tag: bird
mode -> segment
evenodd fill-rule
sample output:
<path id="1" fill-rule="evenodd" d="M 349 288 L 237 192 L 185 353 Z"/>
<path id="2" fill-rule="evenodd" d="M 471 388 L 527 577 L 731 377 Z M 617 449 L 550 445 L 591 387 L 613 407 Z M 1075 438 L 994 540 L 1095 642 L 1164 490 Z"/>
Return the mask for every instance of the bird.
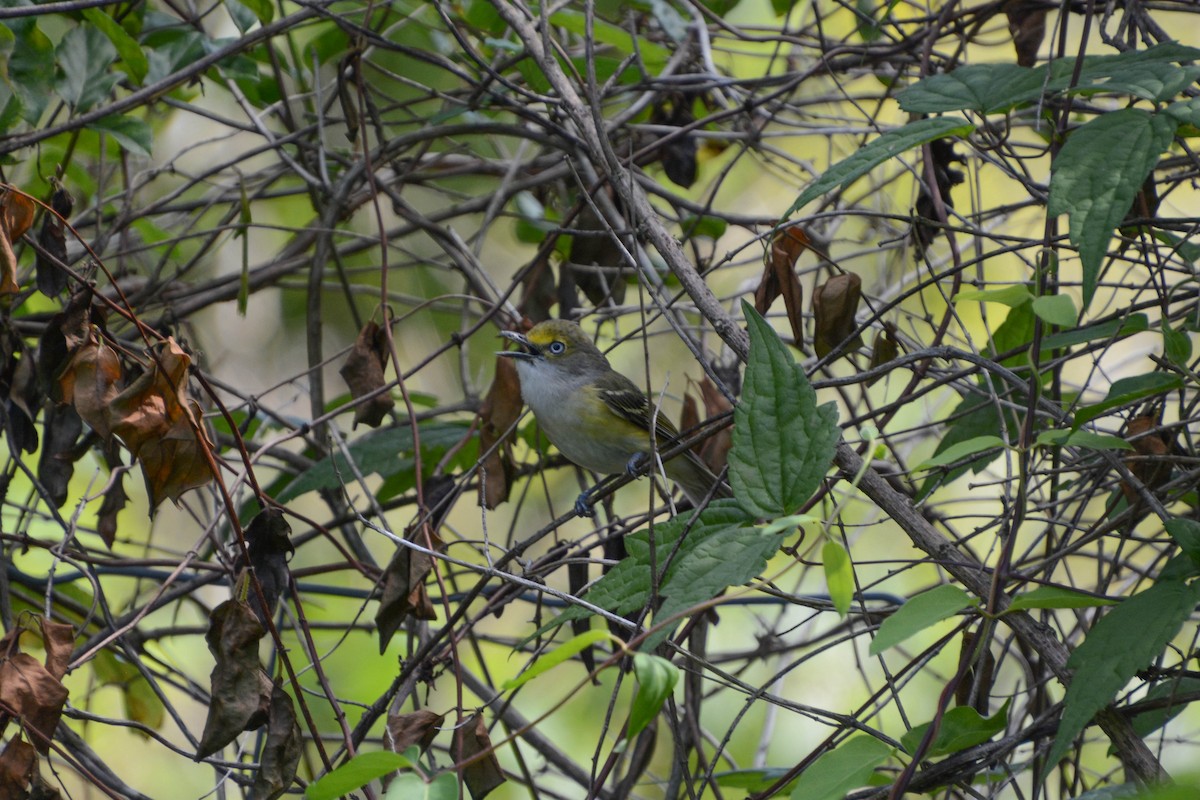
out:
<path id="1" fill-rule="evenodd" d="M 524 334 L 516 331 L 502 331 L 500 335 L 516 344 L 519 349 L 497 353 L 515 361 L 523 398 L 551 443 L 570 461 L 583 468 L 602 474 L 638 474 L 652 451 L 660 453 L 669 449 L 681 438 L 677 429 L 663 414 L 657 413 L 649 398 L 633 381 L 613 369 L 607 358 L 575 322 L 557 319 L 540 322 Z M 663 463 L 664 472 L 696 506 L 710 497 L 730 497 L 729 488 L 688 448 Z M 580 516 L 592 516 L 589 489 L 576 500 L 575 509 Z M 653 448 L 649 432 L 653 423 L 655 434 Z"/>

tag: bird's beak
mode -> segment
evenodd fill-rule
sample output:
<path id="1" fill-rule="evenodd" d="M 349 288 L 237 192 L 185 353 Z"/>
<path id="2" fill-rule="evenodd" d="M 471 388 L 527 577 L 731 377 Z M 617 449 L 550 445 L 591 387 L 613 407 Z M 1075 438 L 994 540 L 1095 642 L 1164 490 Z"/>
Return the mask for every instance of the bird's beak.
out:
<path id="1" fill-rule="evenodd" d="M 501 331 L 499 335 L 517 344 L 520 349 L 513 351 L 502 351 L 497 353 L 497 355 L 516 359 L 531 360 L 541 355 L 539 349 L 533 344 L 528 339 L 525 335 L 515 331 Z"/>

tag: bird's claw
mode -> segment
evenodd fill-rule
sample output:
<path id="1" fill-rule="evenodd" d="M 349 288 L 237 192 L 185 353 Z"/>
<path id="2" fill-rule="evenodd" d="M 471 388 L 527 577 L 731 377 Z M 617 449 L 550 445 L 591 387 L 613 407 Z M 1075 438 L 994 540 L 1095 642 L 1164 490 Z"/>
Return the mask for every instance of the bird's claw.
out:
<path id="1" fill-rule="evenodd" d="M 592 490 L 590 489 L 580 494 L 575 502 L 574 510 L 578 517 L 589 518 L 594 517 L 594 513 L 591 503 L 591 496 Z"/>
<path id="2" fill-rule="evenodd" d="M 632 477 L 638 477 L 649 455 L 641 452 L 637 452 L 632 455 L 628 461 L 626 467 L 626 473 Z"/>

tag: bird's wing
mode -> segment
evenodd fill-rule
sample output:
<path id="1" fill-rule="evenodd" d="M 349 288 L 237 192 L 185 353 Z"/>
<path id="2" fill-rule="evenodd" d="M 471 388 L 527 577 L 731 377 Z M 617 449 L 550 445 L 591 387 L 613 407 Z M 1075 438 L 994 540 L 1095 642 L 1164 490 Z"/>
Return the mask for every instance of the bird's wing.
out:
<path id="1" fill-rule="evenodd" d="M 638 426 L 643 430 L 649 430 L 651 417 L 654 410 L 645 394 L 630 382 L 628 386 L 601 389 L 600 395 L 610 410 Z M 666 415 L 660 411 L 654 415 L 656 425 L 656 437 L 660 447 L 676 440 L 680 434 Z"/>

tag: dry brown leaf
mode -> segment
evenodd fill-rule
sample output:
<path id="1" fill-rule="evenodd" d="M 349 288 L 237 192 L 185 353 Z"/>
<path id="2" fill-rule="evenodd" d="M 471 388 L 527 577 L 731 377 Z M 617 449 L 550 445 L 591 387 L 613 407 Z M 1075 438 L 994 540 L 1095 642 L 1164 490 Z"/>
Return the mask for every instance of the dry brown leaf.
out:
<path id="1" fill-rule="evenodd" d="M 568 256 L 560 270 L 560 281 L 557 291 L 561 315 L 565 316 L 579 305 L 576 288 L 596 307 L 619 306 L 624 302 L 626 291 L 625 251 L 616 240 L 610 225 L 596 214 L 591 205 L 584 201 L 584 205 L 578 214 L 572 227 L 578 232 L 572 235 Z M 523 309 L 536 322 L 549 317 L 548 307 L 543 317 L 538 317 L 528 304 Z M 616 208 L 620 208 L 619 200 L 610 188 L 605 188 L 606 195 Z M 548 290 L 553 294 L 554 288 L 552 280 Z"/>
<path id="2" fill-rule="evenodd" d="M 261 727 L 269 718 L 274 686 L 259 663 L 258 644 L 265 632 L 248 604 L 230 599 L 214 609 L 205 639 L 216 662 L 211 674 L 211 700 L 204 731 L 196 755 L 197 760 L 208 757 L 234 741 L 241 732 Z"/>
<path id="3" fill-rule="evenodd" d="M 432 569 L 432 557 L 404 546 L 400 546 L 385 571 L 381 600 L 375 619 L 380 638 L 380 654 L 384 653 L 392 637 L 409 614 L 418 619 L 431 620 L 437 618 L 424 586 L 425 579 Z"/>
<path id="4" fill-rule="evenodd" d="M 34 747 L 20 738 L 14 738 L 8 742 L 0 756 L 0 797 L 9 798 L 27 798 L 29 785 L 37 773 L 37 754 Z"/>
<path id="5" fill-rule="evenodd" d="M 488 794 L 506 781 L 503 771 L 493 750 L 482 713 L 477 713 L 455 730 L 452 748 L 452 755 L 458 763 L 479 755 L 479 758 L 462 768 L 463 781 L 467 785 L 473 800 L 481 800 Z"/>
<path id="6" fill-rule="evenodd" d="M 1153 493 L 1157 489 L 1169 480 L 1172 467 L 1170 456 L 1171 445 L 1160 432 L 1154 432 L 1161 425 L 1156 414 L 1146 414 L 1132 418 L 1127 425 L 1126 438 L 1134 448 L 1134 454 L 1126 457 L 1123 461 L 1132 474 Z M 1121 487 L 1128 503 L 1133 504 L 1138 500 L 1138 493 L 1132 485 L 1122 479 Z"/>
<path id="7" fill-rule="evenodd" d="M 46 667 L 29 654 L 17 653 L 0 663 L 0 706 L 19 718 L 27 735 L 38 752 L 44 755 L 49 752 L 49 745 L 61 716 L 62 709 L 68 696 L 68 692 L 59 679 L 52 675 Z"/>
<path id="8" fill-rule="evenodd" d="M 960 706 L 971 706 L 982 716 L 986 717 L 989 713 L 989 698 L 994 687 L 994 674 L 996 661 L 990 650 L 986 648 L 975 658 L 977 637 L 974 633 L 964 632 L 961 645 L 958 670 L 964 674 L 956 689 L 956 703 Z"/>
<path id="9" fill-rule="evenodd" d="M 272 688 L 267 734 L 260 760 L 261 764 L 247 800 L 274 800 L 284 794 L 294 781 L 304 742 L 291 697 L 277 685 Z"/>
<path id="10" fill-rule="evenodd" d="M 881 332 L 877 333 L 873 343 L 871 359 L 869 369 L 874 369 L 895 360 L 899 354 L 899 345 L 894 336 L 895 326 L 890 323 L 884 323 L 884 328 Z M 880 379 L 881 375 L 866 380 L 866 386 L 872 385 Z"/>
<path id="11" fill-rule="evenodd" d="M 58 377 L 66 367 L 72 355 L 88 338 L 92 329 L 92 302 L 93 294 L 89 286 L 71 296 L 64 309 L 50 318 L 39 342 L 37 366 L 39 377 L 51 400 L 62 402 L 59 390 Z"/>
<path id="12" fill-rule="evenodd" d="M 109 548 L 113 546 L 117 529 L 117 516 L 127 503 L 127 496 L 123 486 L 124 472 L 111 481 L 105 492 L 104 498 L 97 513 L 97 531 Z M 104 457 L 110 473 L 122 467 L 123 463 L 119 446 L 114 439 L 104 443 Z"/>
<path id="13" fill-rule="evenodd" d="M 43 416 L 44 426 L 41 451 L 38 464 L 38 478 L 57 507 L 61 507 L 66 501 L 75 462 L 87 452 L 76 445 L 83 433 L 83 424 L 73 407 L 68 405 L 55 405 L 46 409 Z"/>
<path id="14" fill-rule="evenodd" d="M 732 427 L 726 427 L 704 440 L 700 456 L 705 463 L 715 474 L 720 474 L 725 468 L 728 454 L 732 446 Z M 699 381 L 699 386 L 707 419 L 733 411 L 733 406 L 710 379 L 706 376 Z"/>
<path id="15" fill-rule="evenodd" d="M 176 500 L 187 490 L 205 485 L 213 478 L 207 453 L 212 446 L 205 431 L 200 407 L 188 397 L 187 377 L 190 358 L 173 339 L 168 339 L 149 369 L 109 403 L 109 418 L 112 433 L 119 437 L 141 463 L 153 509 L 165 498 Z"/>
<path id="16" fill-rule="evenodd" d="M 493 509 L 508 499 L 514 469 L 509 441 L 509 434 L 520 415 L 523 404 L 518 376 L 512 359 L 497 357 L 494 381 L 480 409 L 480 444 L 481 452 L 487 453 L 482 466 L 483 480 L 482 491 L 484 508 Z"/>
<path id="17" fill-rule="evenodd" d="M 39 623 L 42 632 L 43 644 L 46 654 L 45 667 L 50 674 L 57 679 L 61 680 L 66 673 L 74 647 L 75 634 L 73 626 L 67 623 L 59 623 L 39 617 Z"/>
<path id="18" fill-rule="evenodd" d="M 803 346 L 803 290 L 795 270 L 798 259 L 811 245 L 811 240 L 801 223 L 792 223 L 782 227 L 776 232 L 766 255 L 763 276 L 755 292 L 755 309 L 761 314 L 765 314 L 777 297 L 783 296 L 787 315 L 795 342 L 798 347 Z"/>
<path id="19" fill-rule="evenodd" d="M 55 261 L 67 264 L 67 252 L 63 220 L 71 216 L 74 200 L 57 179 L 52 177 L 51 182 L 54 188 L 49 205 L 55 214 L 49 211 L 43 212 L 43 219 L 38 239 L 41 247 L 47 255 L 39 252 L 36 261 L 36 278 L 39 291 L 48 296 L 58 296 L 68 287 L 69 275 Z"/>
<path id="20" fill-rule="evenodd" d="M 339 373 L 350 389 L 352 396 L 356 401 L 386 386 L 385 370 L 388 358 L 386 331 L 371 320 L 361 330 Z M 381 392 L 370 399 L 359 402 L 355 405 L 354 427 L 362 423 L 374 428 L 379 426 L 386 415 L 395 406 L 395 401 L 389 392 Z"/>
<path id="21" fill-rule="evenodd" d="M 815 291 L 813 299 L 814 327 L 814 350 L 819 357 L 824 357 L 840 346 L 844 355 L 863 345 L 861 337 L 853 334 L 856 328 L 855 315 L 861 296 L 861 279 L 854 273 L 844 273 L 832 277 Z"/>
<path id="22" fill-rule="evenodd" d="M 75 349 L 58 378 L 59 392 L 62 402 L 72 404 L 82 420 L 90 426 L 97 434 L 106 439 L 112 434 L 109 417 L 109 407 L 122 388 L 122 369 L 119 356 L 105 341 L 96 327 L 92 326 L 87 340 Z"/>
<path id="23" fill-rule="evenodd" d="M 435 713 L 426 709 L 421 709 L 410 713 L 389 715 L 387 719 L 388 743 L 394 752 L 401 753 L 413 745 L 419 745 L 421 752 L 427 750 L 432 743 L 444 721 L 445 715 Z"/>
<path id="24" fill-rule="evenodd" d="M 267 615 L 273 613 L 279 599 L 289 586 L 290 578 L 288 562 L 295 549 L 290 538 L 291 530 L 280 508 L 268 508 L 256 515 L 245 529 L 250 564 L 258 580 L 267 604 L 265 611 L 261 608 L 257 592 L 250 591 L 249 601 L 260 621 L 264 626 Z"/>
<path id="25" fill-rule="evenodd" d="M 6 186 L 0 186 L 0 296 L 17 294 L 20 289 L 16 279 L 17 271 L 17 259 L 13 245 L 32 225 L 36 207 L 31 199 Z"/>

